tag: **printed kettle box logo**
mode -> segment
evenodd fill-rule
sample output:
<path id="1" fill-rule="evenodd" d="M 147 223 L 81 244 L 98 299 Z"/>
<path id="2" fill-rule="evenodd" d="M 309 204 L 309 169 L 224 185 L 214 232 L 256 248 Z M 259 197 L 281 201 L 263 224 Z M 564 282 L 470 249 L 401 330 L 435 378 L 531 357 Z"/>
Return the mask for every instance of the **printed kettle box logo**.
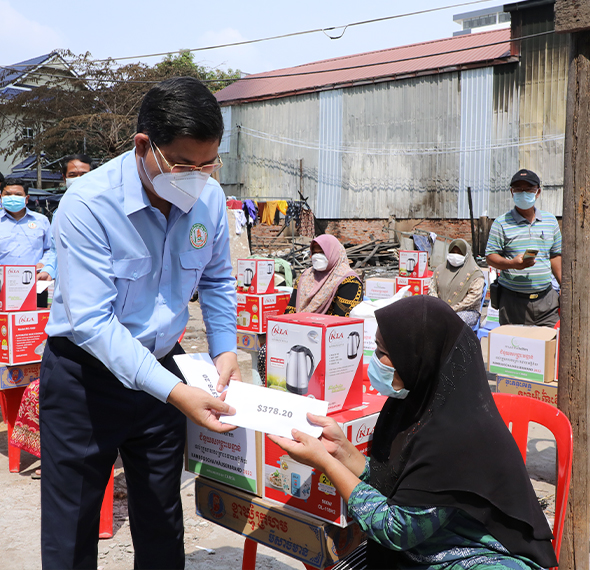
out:
<path id="1" fill-rule="evenodd" d="M 38 323 L 38 313 L 34 312 L 29 313 L 17 314 L 15 321 L 16 326 L 34 325 Z"/>
<path id="2" fill-rule="evenodd" d="M 208 233 L 206 227 L 200 223 L 196 223 L 191 227 L 190 234 L 190 241 L 193 247 L 197 249 L 201 249 L 206 245 L 208 237 Z"/>

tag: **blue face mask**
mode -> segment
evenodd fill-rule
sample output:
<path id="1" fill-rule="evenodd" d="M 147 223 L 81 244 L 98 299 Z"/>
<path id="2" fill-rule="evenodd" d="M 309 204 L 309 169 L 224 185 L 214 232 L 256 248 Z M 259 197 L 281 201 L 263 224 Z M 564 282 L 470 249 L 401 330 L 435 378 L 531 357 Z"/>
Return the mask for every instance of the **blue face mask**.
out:
<path id="1" fill-rule="evenodd" d="M 532 192 L 522 192 L 514 193 L 513 196 L 514 202 L 517 207 L 523 210 L 531 209 L 535 204 L 536 199 L 537 191 Z"/>
<path id="2" fill-rule="evenodd" d="M 10 212 L 15 213 L 20 211 L 24 209 L 26 205 L 25 201 L 25 197 L 11 195 L 2 197 L 2 205 L 4 209 Z"/>
<path id="3" fill-rule="evenodd" d="M 394 389 L 392 385 L 395 369 L 380 362 L 375 352 L 368 366 L 368 374 L 372 387 L 384 396 L 400 399 L 405 399 L 410 391 L 404 388 L 398 390 Z"/>

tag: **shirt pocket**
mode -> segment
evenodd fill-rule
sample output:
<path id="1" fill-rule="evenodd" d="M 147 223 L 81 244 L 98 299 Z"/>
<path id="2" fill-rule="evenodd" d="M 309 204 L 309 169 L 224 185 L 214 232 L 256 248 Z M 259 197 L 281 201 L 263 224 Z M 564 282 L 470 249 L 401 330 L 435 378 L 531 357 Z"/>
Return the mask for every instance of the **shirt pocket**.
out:
<path id="1" fill-rule="evenodd" d="M 113 260 L 113 271 L 116 278 L 115 282 L 118 292 L 115 302 L 115 314 L 123 316 L 130 314 L 132 312 L 134 303 L 143 286 L 143 282 L 142 278 L 149 274 L 152 268 L 152 261 L 150 256 L 132 259 L 125 259 Z"/>
<path id="2" fill-rule="evenodd" d="M 181 284 L 182 304 L 187 305 L 197 289 L 198 284 L 204 265 L 203 254 L 199 251 L 188 251 L 180 253 L 181 275 Z"/>

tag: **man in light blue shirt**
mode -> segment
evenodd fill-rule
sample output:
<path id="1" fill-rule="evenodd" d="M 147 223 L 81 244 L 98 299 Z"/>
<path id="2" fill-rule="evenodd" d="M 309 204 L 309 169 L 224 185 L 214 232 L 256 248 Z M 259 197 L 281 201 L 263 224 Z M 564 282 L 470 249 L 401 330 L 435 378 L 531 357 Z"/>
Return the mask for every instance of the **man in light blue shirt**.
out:
<path id="1" fill-rule="evenodd" d="M 96 567 L 99 513 L 104 490 L 118 451 L 123 459 L 128 488 L 129 511 L 137 568 L 184 568 L 183 530 L 180 488 L 186 417 L 218 433 L 229 429 L 218 421 L 219 414 L 233 412 L 222 400 L 183 383 L 172 356 L 183 351 L 177 341 L 188 320 L 188 304 L 198 285 L 210 352 L 220 375 L 219 392 L 231 379 L 240 380 L 236 351 L 236 298 L 229 253 L 229 236 L 223 190 L 209 175 L 222 166 L 217 151 L 224 128 L 218 103 L 205 86 L 193 78 L 176 78 L 158 84 L 146 94 L 139 113 L 135 149 L 86 174 L 64 195 L 56 216 L 54 232 L 58 261 L 58 273 L 51 314 L 47 328 L 49 337 L 42 365 L 40 389 L 40 425 L 43 462 L 42 489 L 42 559 L 44 568 Z"/>
<path id="2" fill-rule="evenodd" d="M 0 265 L 36 265 L 40 270 L 44 265 L 48 256 L 50 247 L 50 223 L 46 216 L 32 211 L 27 208 L 28 198 L 28 183 L 18 178 L 6 178 L 0 185 L 2 204 L 2 209 L 0 213 Z"/>

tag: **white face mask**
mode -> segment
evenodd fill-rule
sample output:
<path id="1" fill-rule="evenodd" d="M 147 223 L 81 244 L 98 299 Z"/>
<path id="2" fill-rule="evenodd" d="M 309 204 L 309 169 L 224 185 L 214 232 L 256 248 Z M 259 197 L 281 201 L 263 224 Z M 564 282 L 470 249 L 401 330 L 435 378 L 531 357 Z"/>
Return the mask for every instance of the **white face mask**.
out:
<path id="1" fill-rule="evenodd" d="M 185 213 L 189 212 L 198 199 L 211 174 L 206 174 L 199 171 L 182 173 L 164 173 L 157 162 L 161 174 L 156 175 L 152 180 L 147 172 L 144 159 L 141 159 L 144 171 L 154 190 L 161 198 L 173 204 Z"/>
<path id="2" fill-rule="evenodd" d="M 465 261 L 465 256 L 460 254 L 456 254 L 450 253 L 447 256 L 447 261 L 454 267 L 459 267 L 463 265 Z"/>
<path id="3" fill-rule="evenodd" d="M 318 253 L 312 255 L 312 265 L 314 270 L 321 272 L 326 270 L 328 266 L 328 259 L 324 254 Z"/>
<path id="4" fill-rule="evenodd" d="M 72 185 L 76 178 L 66 178 L 65 181 L 66 189 L 69 189 Z"/>

